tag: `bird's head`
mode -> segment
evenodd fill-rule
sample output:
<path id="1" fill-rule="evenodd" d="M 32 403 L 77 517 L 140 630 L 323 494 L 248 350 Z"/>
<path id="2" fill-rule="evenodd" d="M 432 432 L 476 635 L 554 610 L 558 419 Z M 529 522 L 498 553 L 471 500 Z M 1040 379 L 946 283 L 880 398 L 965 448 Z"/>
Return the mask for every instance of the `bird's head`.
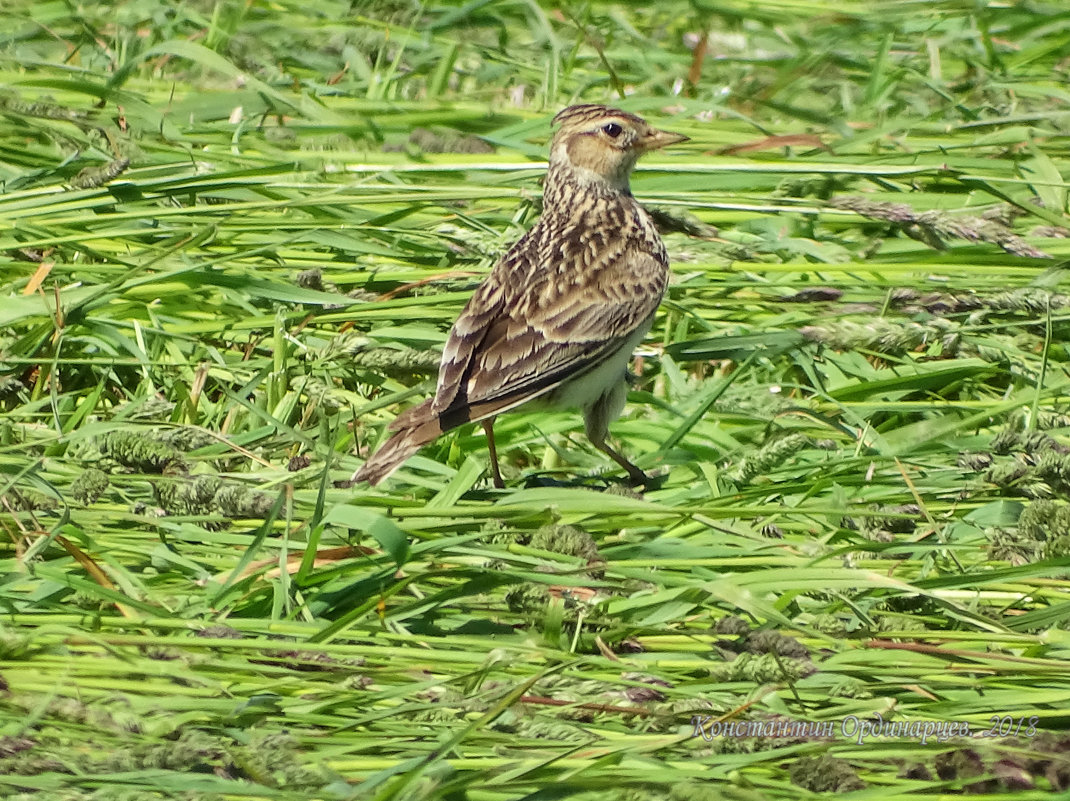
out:
<path id="1" fill-rule="evenodd" d="M 555 116 L 553 122 L 560 126 L 552 139 L 550 159 L 551 169 L 564 169 L 571 173 L 572 179 L 581 183 L 602 184 L 614 189 L 627 190 L 628 177 L 637 160 L 643 153 L 689 140 L 686 136 L 653 128 L 638 116 L 602 105 L 587 104 L 567 107 Z"/>

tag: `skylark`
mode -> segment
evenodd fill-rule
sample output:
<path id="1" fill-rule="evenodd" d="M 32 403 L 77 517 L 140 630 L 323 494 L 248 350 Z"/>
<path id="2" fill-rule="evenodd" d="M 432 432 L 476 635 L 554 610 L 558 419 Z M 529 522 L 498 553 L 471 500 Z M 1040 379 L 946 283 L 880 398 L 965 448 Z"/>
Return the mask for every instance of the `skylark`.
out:
<path id="1" fill-rule="evenodd" d="M 593 445 L 617 462 L 635 483 L 646 484 L 648 476 L 607 443 L 608 424 L 620 414 L 626 399 L 627 366 L 634 349 L 648 331 L 665 290 L 669 273 L 667 253 L 653 221 L 630 193 L 629 174 L 643 153 L 688 140 L 685 136 L 655 129 L 636 115 L 601 105 L 575 105 L 558 112 L 544 189 L 543 213 L 535 225 L 499 260 L 454 323 L 443 351 L 435 397 L 400 414 L 389 427 L 395 432 L 354 475 L 352 481 L 380 482 L 425 444 L 463 423 L 481 421 L 486 432 L 494 486 L 503 487 L 492 429 L 495 416 L 519 408 L 578 408 L 583 411 L 587 436 Z"/>

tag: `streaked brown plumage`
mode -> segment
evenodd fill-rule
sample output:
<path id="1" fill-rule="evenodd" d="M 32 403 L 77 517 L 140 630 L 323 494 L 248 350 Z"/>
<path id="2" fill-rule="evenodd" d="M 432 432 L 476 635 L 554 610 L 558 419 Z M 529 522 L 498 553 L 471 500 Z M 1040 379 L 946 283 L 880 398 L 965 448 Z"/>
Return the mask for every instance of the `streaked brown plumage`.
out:
<path id="1" fill-rule="evenodd" d="M 400 414 L 389 426 L 395 432 L 353 476 L 353 481 L 380 482 L 422 446 L 447 431 L 469 421 L 482 421 L 487 432 L 494 484 L 504 486 L 498 468 L 492 428 L 494 416 L 528 404 L 582 409 L 590 442 L 623 466 L 633 481 L 644 483 L 648 477 L 606 443 L 609 422 L 618 416 L 625 401 L 627 364 L 633 350 L 649 328 L 668 280 L 668 256 L 653 222 L 630 193 L 628 178 L 641 153 L 687 140 L 684 136 L 654 129 L 638 116 L 600 105 L 578 105 L 564 109 L 553 120 L 560 126 L 551 143 L 550 164 L 544 187 L 543 213 L 535 225 L 502 257 L 472 297 L 453 326 L 443 352 L 435 397 Z"/>

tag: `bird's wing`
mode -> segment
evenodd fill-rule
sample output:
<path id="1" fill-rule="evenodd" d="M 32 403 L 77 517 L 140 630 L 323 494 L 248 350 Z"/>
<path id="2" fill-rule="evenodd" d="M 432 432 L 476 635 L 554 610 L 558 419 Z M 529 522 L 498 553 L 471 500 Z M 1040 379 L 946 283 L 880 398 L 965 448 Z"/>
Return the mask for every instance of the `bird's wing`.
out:
<path id="1" fill-rule="evenodd" d="M 613 354 L 652 316 L 660 302 L 666 283 L 666 266 L 653 255 L 632 245 L 613 252 L 604 252 L 599 264 L 584 271 L 585 281 L 563 285 L 549 269 L 529 272 L 526 290 L 522 298 L 509 291 L 509 281 L 487 280 L 477 291 L 456 322 L 444 349 L 438 388 L 429 410 L 444 415 L 477 405 L 465 419 L 478 419 L 503 411 L 551 391 L 568 378 L 582 374 Z"/>

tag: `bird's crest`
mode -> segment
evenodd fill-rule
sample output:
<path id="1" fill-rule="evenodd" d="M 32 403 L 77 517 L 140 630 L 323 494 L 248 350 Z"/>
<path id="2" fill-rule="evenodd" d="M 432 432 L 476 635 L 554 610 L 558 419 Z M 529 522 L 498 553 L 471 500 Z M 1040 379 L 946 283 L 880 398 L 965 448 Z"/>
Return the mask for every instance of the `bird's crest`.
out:
<path id="1" fill-rule="evenodd" d="M 607 117 L 622 118 L 636 124 L 643 124 L 643 120 L 637 116 L 619 109 L 599 104 L 583 104 L 570 106 L 557 113 L 553 119 L 552 124 L 573 126 L 592 122 Z"/>

